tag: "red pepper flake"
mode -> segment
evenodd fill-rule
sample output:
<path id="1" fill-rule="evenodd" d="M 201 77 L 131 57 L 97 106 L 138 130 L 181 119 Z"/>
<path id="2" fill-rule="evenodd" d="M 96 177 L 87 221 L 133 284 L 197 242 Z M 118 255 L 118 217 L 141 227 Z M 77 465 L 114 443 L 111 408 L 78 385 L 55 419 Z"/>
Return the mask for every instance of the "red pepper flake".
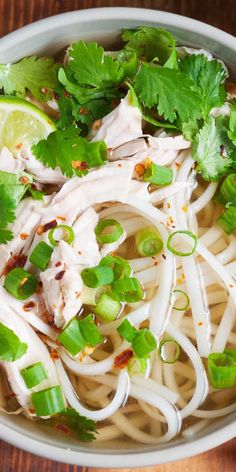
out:
<path id="1" fill-rule="evenodd" d="M 23 307 L 24 311 L 28 312 L 29 311 L 35 307 L 35 303 L 32 301 L 29 302 L 23 305 Z"/>
<path id="2" fill-rule="evenodd" d="M 9 398 L 15 398 L 16 397 L 16 393 L 15 392 L 11 392 L 6 396 Z"/>
<path id="3" fill-rule="evenodd" d="M 122 164 L 120 163 L 118 163 L 118 167 L 122 167 Z"/>
<path id="4" fill-rule="evenodd" d="M 157 260 L 155 263 L 154 261 L 154 266 L 157 266 L 158 264 Z"/>
<path id="5" fill-rule="evenodd" d="M 54 427 L 57 430 L 65 434 L 69 434 L 71 432 L 70 428 L 65 425 L 66 424 L 60 423 L 56 423 Z"/>
<path id="6" fill-rule="evenodd" d="M 236 84 L 231 82 L 227 82 L 229 83 L 226 83 L 226 88 L 227 92 L 231 95 L 236 95 Z"/>
<path id="7" fill-rule="evenodd" d="M 88 163 L 86 161 L 82 161 L 81 164 L 80 168 L 82 169 L 80 170 L 84 170 L 88 168 Z"/>
<path id="8" fill-rule="evenodd" d="M 72 160 L 71 163 L 71 165 L 73 169 L 80 168 L 81 162 L 80 160 Z"/>
<path id="9" fill-rule="evenodd" d="M 124 351 L 120 354 L 121 355 L 116 356 L 114 360 L 114 367 L 122 369 L 126 367 L 128 363 L 128 362 L 133 356 L 133 351 L 128 349 Z"/>
<path id="10" fill-rule="evenodd" d="M 63 264 L 59 261 L 54 265 L 57 267 L 61 266 Z"/>
<path id="11" fill-rule="evenodd" d="M 203 326 L 203 322 L 198 322 L 198 325 L 199 327 Z"/>
<path id="12" fill-rule="evenodd" d="M 13 268 L 19 267 L 23 268 L 28 257 L 23 254 L 16 254 L 10 258 L 5 267 L 3 273 L 3 275 L 7 275 Z"/>
<path id="13" fill-rule="evenodd" d="M 235 285 L 231 284 L 230 283 L 229 288 L 233 288 L 234 286 Z"/>
<path id="14" fill-rule="evenodd" d="M 44 311 L 41 316 L 42 316 L 42 317 L 45 321 L 45 322 L 51 326 L 55 327 L 54 326 L 54 318 L 52 314 L 47 311 Z"/>
<path id="15" fill-rule="evenodd" d="M 57 222 L 55 218 L 54 220 L 53 220 L 48 223 L 44 224 L 43 231 L 44 232 L 46 232 L 51 229 L 56 227 L 57 226 Z"/>
<path id="16" fill-rule="evenodd" d="M 92 126 L 92 129 L 95 131 L 99 129 L 102 123 L 102 121 L 100 120 L 95 120 Z"/>
<path id="17" fill-rule="evenodd" d="M 65 97 L 69 97 L 72 95 L 70 93 L 65 90 L 64 89 L 63 93 Z"/>
<path id="18" fill-rule="evenodd" d="M 44 231 L 44 226 L 43 225 L 39 225 L 36 232 L 37 232 L 38 235 L 41 235 Z"/>
<path id="19" fill-rule="evenodd" d="M 79 298 L 81 296 L 81 292 L 77 292 L 79 291 L 75 292 L 76 298 Z"/>
<path id="20" fill-rule="evenodd" d="M 28 238 L 29 234 L 25 233 L 21 233 L 20 236 L 20 237 L 22 240 L 26 240 Z"/>
<path id="21" fill-rule="evenodd" d="M 55 280 L 61 280 L 63 277 L 65 273 L 65 270 L 61 270 L 63 271 L 58 272 L 55 277 Z"/>
<path id="22" fill-rule="evenodd" d="M 41 92 L 45 94 L 46 94 L 50 91 L 49 90 L 47 87 L 43 87 L 42 89 L 41 87 Z"/>
<path id="23" fill-rule="evenodd" d="M 32 414 L 35 414 L 35 409 L 33 408 L 29 408 L 29 412 Z"/>
<path id="24" fill-rule="evenodd" d="M 29 183 L 30 181 L 29 180 L 26 176 L 22 176 L 19 178 L 19 182 L 24 185 L 30 184 Z"/>
<path id="25" fill-rule="evenodd" d="M 56 349 L 55 349 L 51 351 L 50 355 L 52 359 L 57 360 L 59 359 L 59 355 Z"/>
<path id="26" fill-rule="evenodd" d="M 80 114 L 85 115 L 89 113 L 89 110 L 87 108 L 81 107 L 79 111 Z"/>
<path id="27" fill-rule="evenodd" d="M 165 261 L 166 259 L 167 258 L 165 254 L 162 254 L 162 257 Z"/>
<path id="28" fill-rule="evenodd" d="M 14 147 L 18 150 L 20 150 L 23 145 L 24 144 L 20 143 L 18 144 Z"/>
<path id="29" fill-rule="evenodd" d="M 175 162 L 175 165 L 178 170 L 181 166 L 181 164 L 177 162 Z"/>
<path id="30" fill-rule="evenodd" d="M 53 97 L 56 101 L 57 100 L 60 98 L 58 93 L 54 92 L 53 93 Z"/>
<path id="31" fill-rule="evenodd" d="M 136 164 L 135 169 L 135 170 L 139 177 L 142 177 L 144 175 L 145 171 L 145 166 L 142 164 Z"/>
<path id="32" fill-rule="evenodd" d="M 82 252 L 80 251 L 78 251 L 78 255 L 82 255 Z"/>

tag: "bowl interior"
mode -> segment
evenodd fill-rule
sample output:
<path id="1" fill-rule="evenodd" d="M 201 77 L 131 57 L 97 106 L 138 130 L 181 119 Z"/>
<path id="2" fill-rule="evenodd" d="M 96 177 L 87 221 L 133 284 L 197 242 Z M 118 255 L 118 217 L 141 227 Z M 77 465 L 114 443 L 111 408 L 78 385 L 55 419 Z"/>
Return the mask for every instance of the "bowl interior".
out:
<path id="1" fill-rule="evenodd" d="M 101 9 L 67 13 L 46 19 L 17 31 L 0 40 L 0 63 L 17 61 L 23 56 L 34 54 L 43 55 L 55 55 L 73 41 L 80 39 L 97 41 L 107 48 L 113 48 L 117 43 L 121 28 L 133 28 L 139 25 L 160 26 L 173 32 L 180 44 L 206 48 L 225 61 L 232 73 L 236 76 L 236 39 L 214 28 L 184 17 L 156 11 L 136 9 L 117 8 L 105 9 Z M 155 447 L 142 445 L 131 445 L 124 441 L 93 444 L 81 444 L 46 427 L 43 423 L 39 426 L 21 417 L 4 415 L 0 412 L 0 437 L 18 446 L 40 455 L 44 455 L 53 459 L 76 464 L 105 467 L 140 466 L 155 464 L 189 456 L 215 446 L 234 436 L 233 430 L 236 426 L 236 414 L 231 415 L 226 418 L 218 420 L 206 427 L 195 437 L 187 441 L 179 437 L 173 443 Z"/>

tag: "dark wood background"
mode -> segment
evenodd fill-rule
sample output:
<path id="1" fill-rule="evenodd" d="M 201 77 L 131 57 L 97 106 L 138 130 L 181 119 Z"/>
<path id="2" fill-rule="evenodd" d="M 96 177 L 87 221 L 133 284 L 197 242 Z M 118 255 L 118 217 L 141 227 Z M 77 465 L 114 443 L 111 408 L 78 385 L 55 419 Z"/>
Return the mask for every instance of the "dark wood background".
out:
<path id="1" fill-rule="evenodd" d="M 120 0 L 0 0 L 0 32 L 2 36 L 15 29 L 39 19 L 62 12 L 86 8 L 112 6 L 126 6 L 152 8 L 185 15 L 208 23 L 218 27 L 236 36 L 236 0 Z M 160 466 L 141 469 L 145 472 L 236 472 L 236 439 L 218 448 L 190 459 Z M 0 441 L 0 472 L 96 472 L 96 469 L 60 464 L 26 453 Z M 122 472 L 130 472 L 127 468 Z"/>

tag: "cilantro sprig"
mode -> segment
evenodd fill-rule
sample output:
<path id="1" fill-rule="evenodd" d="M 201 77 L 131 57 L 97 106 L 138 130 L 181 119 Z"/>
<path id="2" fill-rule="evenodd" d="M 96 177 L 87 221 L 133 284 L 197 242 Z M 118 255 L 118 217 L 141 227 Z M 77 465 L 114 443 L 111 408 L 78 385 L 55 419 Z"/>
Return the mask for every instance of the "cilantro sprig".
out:
<path id="1" fill-rule="evenodd" d="M 75 433 L 79 440 L 85 442 L 89 442 L 95 440 L 96 426 L 94 421 L 82 416 L 78 413 L 72 408 L 66 408 L 63 412 L 58 415 L 56 415 L 49 420 L 53 425 L 56 429 L 63 431 L 63 427 L 64 425 L 70 434 L 70 432 Z"/>
<path id="2" fill-rule="evenodd" d="M 39 100 L 46 100 L 48 97 L 48 91 L 54 89 L 58 83 L 57 75 L 58 65 L 50 58 L 39 58 L 35 56 L 24 57 L 21 61 L 14 64 L 0 64 L 0 89 L 2 89 L 5 94 L 11 95 L 15 94 L 16 95 L 25 96 L 27 91 L 29 91 Z"/>
<path id="3" fill-rule="evenodd" d="M 101 166 L 106 162 L 107 156 L 107 151 L 106 144 L 102 141 L 90 142 L 85 138 L 78 135 L 78 129 L 71 127 L 65 130 L 58 130 L 52 133 L 45 139 L 41 140 L 32 147 L 32 151 L 36 158 L 41 161 L 44 165 L 54 169 L 58 166 L 67 177 L 72 177 L 75 173 L 79 176 L 86 174 L 89 168 Z"/>

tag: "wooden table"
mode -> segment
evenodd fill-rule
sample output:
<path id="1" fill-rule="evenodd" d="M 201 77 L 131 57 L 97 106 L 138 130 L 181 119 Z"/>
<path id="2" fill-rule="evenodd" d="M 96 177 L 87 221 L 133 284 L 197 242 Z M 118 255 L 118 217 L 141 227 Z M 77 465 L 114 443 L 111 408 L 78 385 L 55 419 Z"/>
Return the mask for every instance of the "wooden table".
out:
<path id="1" fill-rule="evenodd" d="M 51 15 L 67 11 L 86 8 L 110 6 L 122 6 L 143 7 L 163 10 L 184 15 L 209 23 L 235 35 L 236 35 L 236 15 L 235 0 L 122 0 L 25 0 L 0 0 L 0 34 L 4 35 L 13 30 L 31 22 Z M 170 464 L 142 469 L 147 472 L 232 472 L 236 471 L 236 439 L 211 451 L 189 459 Z M 61 464 L 31 455 L 15 448 L 4 442 L 0 442 L 0 472 L 80 472 L 85 472 L 85 468 Z M 87 472 L 95 472 L 99 469 L 90 468 Z M 128 472 L 128 469 L 123 469 L 123 472 Z"/>

